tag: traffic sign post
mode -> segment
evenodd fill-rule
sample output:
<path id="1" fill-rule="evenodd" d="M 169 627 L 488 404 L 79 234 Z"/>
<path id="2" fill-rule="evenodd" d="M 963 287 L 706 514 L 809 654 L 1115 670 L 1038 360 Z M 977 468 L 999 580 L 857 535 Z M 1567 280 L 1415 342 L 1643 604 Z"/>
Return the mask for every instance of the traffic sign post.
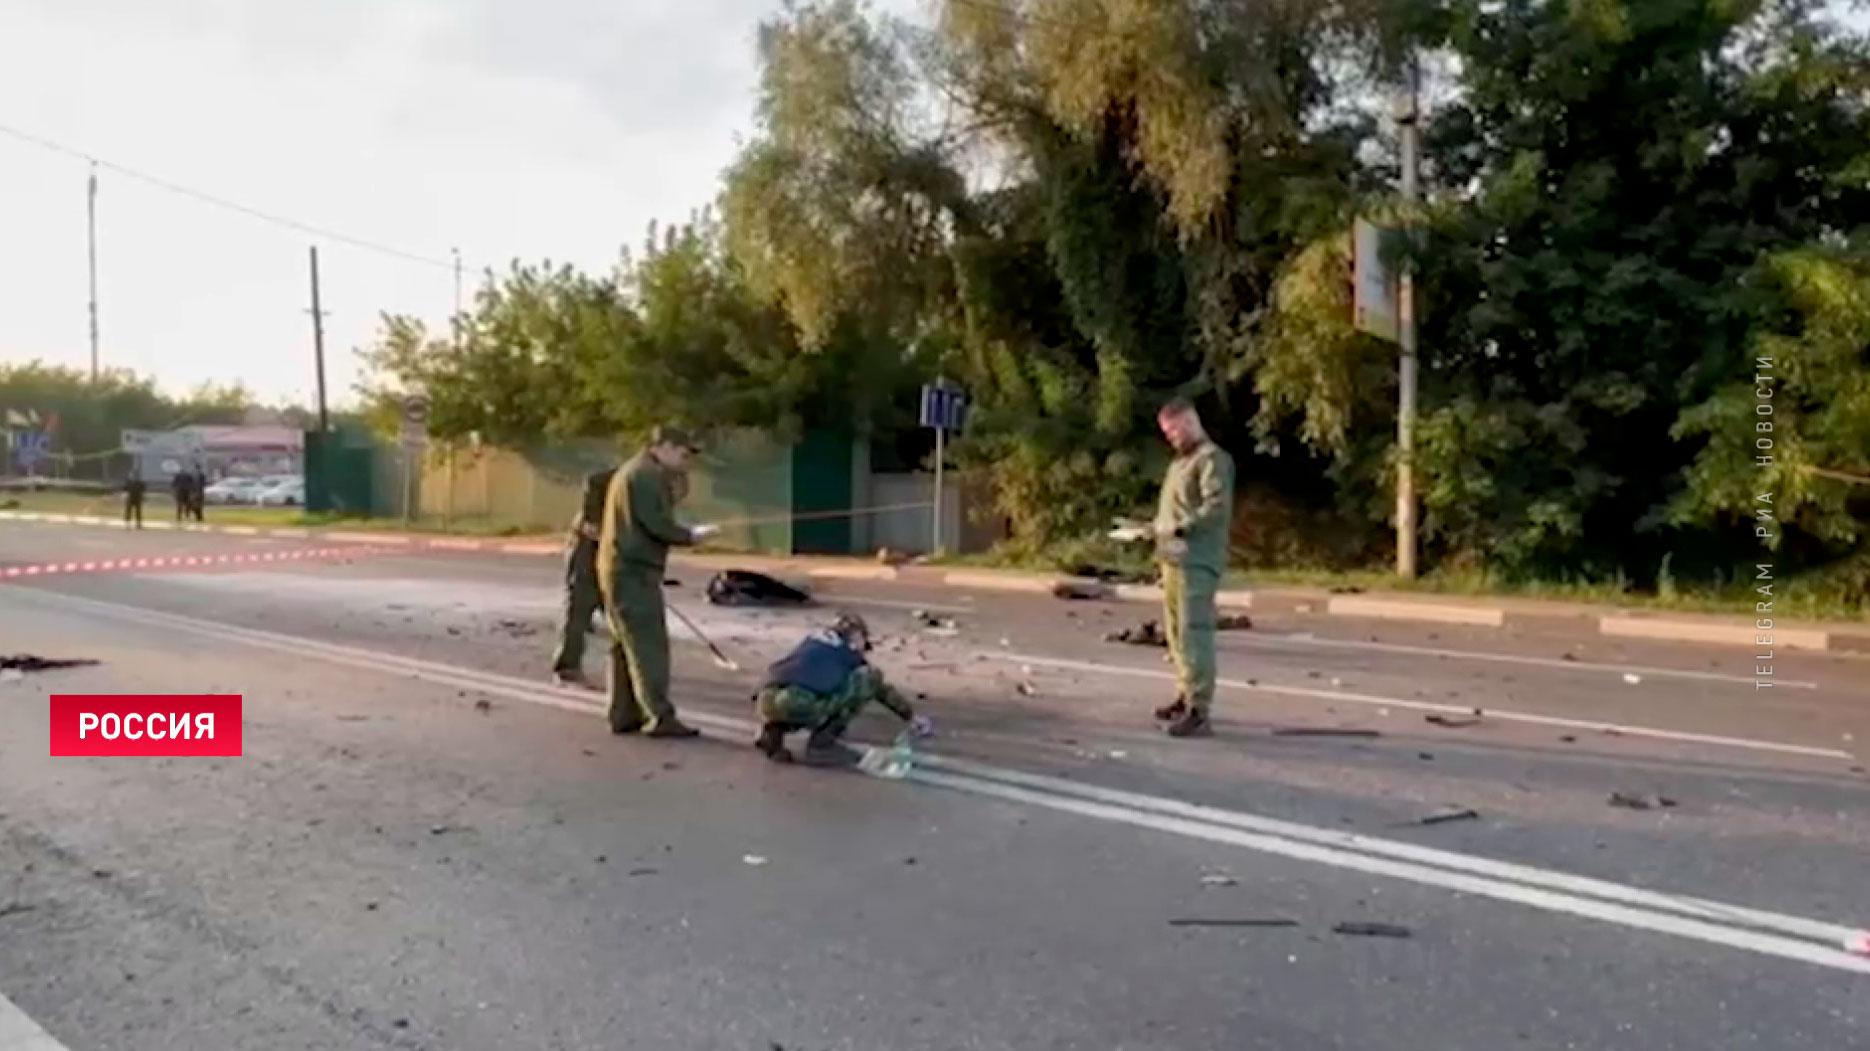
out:
<path id="1" fill-rule="evenodd" d="M 42 431 L 15 432 L 13 443 L 15 457 L 20 468 L 26 473 L 31 474 L 42 463 L 50 457 L 50 436 Z"/>
<path id="2" fill-rule="evenodd" d="M 960 389 L 948 386 L 946 379 L 938 379 L 935 383 L 924 385 L 921 391 L 920 418 L 921 425 L 936 430 L 936 436 L 932 536 L 933 553 L 937 555 L 944 553 L 943 536 L 943 523 L 945 448 L 945 435 L 950 430 L 960 431 L 964 423 L 967 405 L 966 395 Z"/>
<path id="3" fill-rule="evenodd" d="M 412 521 L 414 509 L 414 463 L 426 447 L 428 440 L 427 426 L 430 404 L 426 394 L 414 393 L 405 396 L 402 402 L 401 442 L 404 466 L 402 492 L 403 516 L 406 524 Z"/>

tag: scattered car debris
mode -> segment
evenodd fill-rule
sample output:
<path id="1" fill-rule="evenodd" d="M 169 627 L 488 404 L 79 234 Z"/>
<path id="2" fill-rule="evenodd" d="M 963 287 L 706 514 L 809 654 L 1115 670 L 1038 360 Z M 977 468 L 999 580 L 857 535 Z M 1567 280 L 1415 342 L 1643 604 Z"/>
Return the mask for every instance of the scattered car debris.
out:
<path id="1" fill-rule="evenodd" d="M 459 826 L 442 824 L 433 826 L 429 829 L 431 835 L 437 836 L 466 831 L 465 827 Z"/>
<path id="2" fill-rule="evenodd" d="M 790 607 L 812 605 L 814 600 L 806 592 L 767 575 L 746 570 L 728 569 L 714 575 L 706 585 L 706 597 L 711 604 L 722 606 Z"/>
<path id="3" fill-rule="evenodd" d="M 35 911 L 37 906 L 18 902 L 0 905 L 0 919 L 5 919 L 13 916 Z"/>
<path id="4" fill-rule="evenodd" d="M 630 870 L 626 876 L 633 878 L 658 874 L 659 870 L 652 867 L 643 867 Z"/>
<path id="5" fill-rule="evenodd" d="M 1121 750 L 1112 750 L 1108 752 L 1108 757 L 1115 760 L 1122 760 L 1128 757 L 1127 751 Z"/>
<path id="6" fill-rule="evenodd" d="M 1330 594 L 1351 595 L 1364 594 L 1366 589 L 1359 586 L 1335 586 L 1328 589 Z"/>
<path id="7" fill-rule="evenodd" d="M 1371 922 L 1344 922 L 1333 926 L 1333 933 L 1347 936 L 1407 939 L 1412 937 L 1412 931 L 1406 927 L 1392 924 Z"/>
<path id="8" fill-rule="evenodd" d="M 1073 580 L 1062 580 L 1055 583 L 1052 589 L 1053 596 L 1062 600 L 1075 601 L 1097 600 L 1103 598 L 1107 592 L 1102 584 Z"/>
<path id="9" fill-rule="evenodd" d="M 1230 875 L 1222 874 L 1208 874 L 1201 877 L 1200 881 L 1203 886 L 1212 887 L 1231 887 L 1237 885 L 1237 880 Z"/>
<path id="10" fill-rule="evenodd" d="M 502 619 L 496 622 L 496 628 L 515 638 L 531 637 L 538 634 L 538 626 L 521 621 L 510 619 Z"/>
<path id="11" fill-rule="evenodd" d="M 1621 677 L 1626 684 L 1635 685 L 1640 684 L 1642 680 L 1641 676 L 1633 673 L 1626 673 Z"/>
<path id="12" fill-rule="evenodd" d="M 1451 729 L 1468 728 L 1479 724 L 1484 720 L 1479 714 L 1468 715 L 1431 714 L 1424 717 L 1426 721 L 1431 724 Z"/>
<path id="13" fill-rule="evenodd" d="M 1576 735 L 1562 735 L 1559 739 L 1561 743 L 1576 743 L 1577 739 Z"/>
<path id="14" fill-rule="evenodd" d="M 1169 925 L 1173 927 L 1270 928 L 1295 928 L 1301 925 L 1296 920 L 1277 918 L 1174 918 L 1169 920 Z"/>
<path id="15" fill-rule="evenodd" d="M 1608 801 L 1609 805 L 1620 808 L 1643 811 L 1654 809 L 1665 809 L 1677 807 L 1677 801 L 1666 796 L 1643 794 L 1633 794 L 1621 792 L 1613 792 Z"/>
<path id="16" fill-rule="evenodd" d="M 1370 729 L 1338 727 L 1280 727 L 1273 730 L 1273 736 L 1294 737 L 1331 737 L 1354 738 L 1377 738 L 1381 736 L 1380 731 Z"/>
<path id="17" fill-rule="evenodd" d="M 758 855 L 748 854 L 743 857 L 743 863 L 752 867 L 760 867 L 765 865 L 769 862 L 766 857 Z"/>
<path id="18" fill-rule="evenodd" d="M 1035 686 L 1029 682 L 1022 681 L 1016 685 L 1016 691 L 1019 695 L 1030 698 L 1038 696 L 1038 692 Z"/>
<path id="19" fill-rule="evenodd" d="M 1069 576 L 1083 580 L 1093 580 L 1106 584 L 1148 584 L 1154 582 L 1154 575 L 1147 573 L 1111 569 L 1085 563 L 1072 566 L 1067 570 Z"/>
<path id="20" fill-rule="evenodd" d="M 1167 648 L 1167 639 L 1156 620 L 1149 620 L 1136 627 L 1119 630 L 1106 635 L 1106 641 L 1134 645 Z"/>
<path id="21" fill-rule="evenodd" d="M 14 671 L 23 674 L 71 668 L 95 666 L 101 662 L 91 659 L 45 658 L 33 655 L 22 654 L 11 656 L 0 656 L 0 671 Z"/>
<path id="22" fill-rule="evenodd" d="M 1417 819 L 1414 824 L 1425 826 L 1430 826 L 1460 821 L 1477 820 L 1480 815 L 1473 809 L 1456 806 L 1448 806 Z"/>
<path id="23" fill-rule="evenodd" d="M 1251 630 L 1254 625 L 1249 615 L 1241 614 L 1223 614 L 1218 616 L 1216 623 L 1217 630 L 1224 631 L 1234 631 Z"/>
<path id="24" fill-rule="evenodd" d="M 921 609 L 915 609 L 910 614 L 912 621 L 931 634 L 949 636 L 957 634 L 959 629 L 953 618 L 941 617 Z"/>
<path id="25" fill-rule="evenodd" d="M 1560 659 L 1565 662 L 1578 662 L 1579 658 L 1574 654 L 1570 652 L 1565 652 L 1561 654 Z"/>
<path id="26" fill-rule="evenodd" d="M 476 701 L 474 706 L 475 710 L 484 715 L 490 714 L 493 708 L 493 703 L 489 700 L 483 698 Z"/>

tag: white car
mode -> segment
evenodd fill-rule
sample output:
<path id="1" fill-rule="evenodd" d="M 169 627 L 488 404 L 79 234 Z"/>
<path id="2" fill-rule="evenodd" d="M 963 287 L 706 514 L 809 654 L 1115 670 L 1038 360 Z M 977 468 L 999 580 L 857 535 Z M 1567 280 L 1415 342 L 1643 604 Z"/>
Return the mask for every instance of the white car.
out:
<path id="1" fill-rule="evenodd" d="M 252 478 L 240 477 L 229 477 L 216 482 L 206 487 L 203 491 L 204 502 L 217 504 L 251 503 L 261 487 L 261 480 Z"/>
<path id="2" fill-rule="evenodd" d="M 257 491 L 253 499 L 258 506 L 299 506 L 303 504 L 305 496 L 303 480 L 294 478 Z"/>

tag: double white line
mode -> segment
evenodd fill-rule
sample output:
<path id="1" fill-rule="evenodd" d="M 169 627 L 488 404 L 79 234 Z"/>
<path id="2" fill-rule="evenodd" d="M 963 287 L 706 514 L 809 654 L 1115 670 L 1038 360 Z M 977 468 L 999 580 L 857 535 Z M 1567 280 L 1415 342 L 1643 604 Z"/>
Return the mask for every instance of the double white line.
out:
<path id="1" fill-rule="evenodd" d="M 1243 848 L 1276 856 L 1402 880 L 1550 911 L 1861 974 L 1870 974 L 1870 959 L 1845 948 L 1862 942 L 1863 932 L 1843 925 L 1679 895 L 1154 796 L 1133 793 L 959 759 L 922 754 L 907 779 L 914 783 Z M 16 592 L 113 618 L 373 671 L 407 675 L 423 681 L 593 716 L 602 714 L 598 704 L 510 677 L 364 649 L 55 593 Z M 684 714 L 696 724 L 748 737 L 755 728 L 750 721 L 702 713 Z"/>

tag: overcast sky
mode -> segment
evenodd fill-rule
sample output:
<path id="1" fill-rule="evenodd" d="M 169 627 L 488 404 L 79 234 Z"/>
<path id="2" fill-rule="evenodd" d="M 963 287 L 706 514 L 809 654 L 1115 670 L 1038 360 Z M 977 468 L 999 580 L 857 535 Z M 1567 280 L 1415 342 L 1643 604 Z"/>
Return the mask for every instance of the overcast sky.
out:
<path id="1" fill-rule="evenodd" d="M 525 256 L 607 268 L 625 242 L 635 248 L 651 219 L 678 220 L 714 197 L 720 171 L 752 124 L 755 28 L 780 0 L 0 0 L 0 124 L 249 207 L 445 262 L 457 246 L 471 268 Z M 101 350 L 105 365 L 130 368 L 178 391 L 205 381 L 242 381 L 262 397 L 310 404 L 314 392 L 306 247 L 319 240 L 333 401 L 347 400 L 356 373 L 352 349 L 369 341 L 379 311 L 407 312 L 444 324 L 453 300 L 452 272 L 312 237 L 198 203 L 105 169 L 99 175 Z M 0 136 L 0 360 L 88 364 L 84 161 Z M 900 0 L 890 9 L 919 12 L 917 0 Z"/>

